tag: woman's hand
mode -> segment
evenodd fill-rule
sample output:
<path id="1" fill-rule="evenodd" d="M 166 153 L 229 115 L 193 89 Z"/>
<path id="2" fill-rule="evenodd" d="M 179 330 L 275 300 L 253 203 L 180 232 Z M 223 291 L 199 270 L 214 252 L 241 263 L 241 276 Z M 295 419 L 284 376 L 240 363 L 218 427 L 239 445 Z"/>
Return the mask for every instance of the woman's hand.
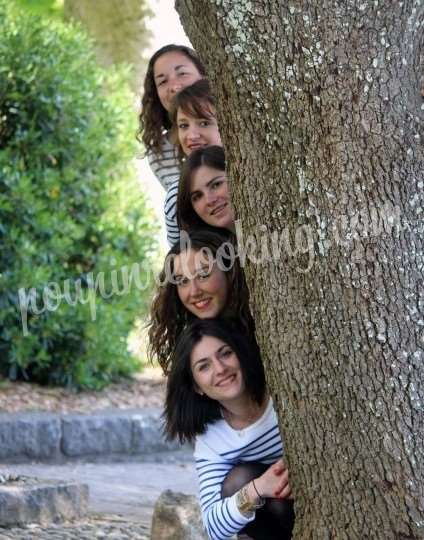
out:
<path id="1" fill-rule="evenodd" d="M 265 498 L 291 498 L 291 489 L 289 484 L 288 469 L 285 463 L 281 459 L 272 465 L 259 477 L 255 479 L 255 485 L 260 495 Z"/>

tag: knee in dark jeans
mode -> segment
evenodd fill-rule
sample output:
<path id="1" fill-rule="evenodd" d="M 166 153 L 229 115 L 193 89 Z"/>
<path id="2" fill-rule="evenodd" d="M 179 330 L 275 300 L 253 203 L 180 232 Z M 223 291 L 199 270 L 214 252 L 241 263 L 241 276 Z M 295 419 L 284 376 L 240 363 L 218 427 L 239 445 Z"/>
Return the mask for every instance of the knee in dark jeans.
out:
<path id="1" fill-rule="evenodd" d="M 295 516 L 294 514 L 293 501 L 285 499 L 267 499 L 266 503 L 263 509 L 271 520 L 277 524 L 281 532 L 281 538 L 291 538 L 292 528 L 293 530 Z"/>
<path id="2" fill-rule="evenodd" d="M 255 520 L 247 525 L 243 530 L 254 540 L 291 540 L 292 536 L 292 531 L 294 524 L 294 519 L 293 502 L 286 499 L 274 499 L 268 498 L 264 507 L 256 511 L 256 515 Z"/>

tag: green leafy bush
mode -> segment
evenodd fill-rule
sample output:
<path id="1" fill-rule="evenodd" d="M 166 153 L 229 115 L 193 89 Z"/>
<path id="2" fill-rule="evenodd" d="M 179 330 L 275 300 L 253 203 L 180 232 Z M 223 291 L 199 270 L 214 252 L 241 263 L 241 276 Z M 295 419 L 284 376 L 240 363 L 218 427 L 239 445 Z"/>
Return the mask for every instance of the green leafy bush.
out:
<path id="1" fill-rule="evenodd" d="M 40 15 L 44 17 L 59 19 L 63 20 L 64 16 L 64 0 L 9 0 L 9 2 L 14 2 L 17 6 L 26 11 L 30 13 Z"/>
<path id="2" fill-rule="evenodd" d="M 136 117 L 123 71 L 106 71 L 97 67 L 91 42 L 78 27 L 15 12 L 5 0 L 0 0 L 0 19 L 2 23 L 0 40 L 0 373 L 12 379 L 24 377 L 41 383 L 92 387 L 97 388 L 122 375 L 127 375 L 139 367 L 136 360 L 128 354 L 126 340 L 137 316 L 142 314 L 149 295 L 149 288 L 126 287 L 122 280 L 122 268 L 137 262 L 143 266 L 136 276 L 143 284 L 148 282 L 148 271 L 153 267 L 156 244 L 153 221 L 138 184 L 132 161 L 136 151 L 134 139 Z"/>

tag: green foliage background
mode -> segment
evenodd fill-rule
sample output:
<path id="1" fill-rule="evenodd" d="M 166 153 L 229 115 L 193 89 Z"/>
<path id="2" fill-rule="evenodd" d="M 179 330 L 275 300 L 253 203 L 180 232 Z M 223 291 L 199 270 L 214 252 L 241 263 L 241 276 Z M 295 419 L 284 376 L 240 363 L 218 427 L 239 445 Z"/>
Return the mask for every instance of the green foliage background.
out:
<path id="1" fill-rule="evenodd" d="M 137 316 L 142 314 L 149 295 L 149 288 L 142 292 L 133 285 L 129 294 L 113 295 L 108 299 L 96 298 L 96 321 L 91 321 L 89 304 L 77 303 L 74 307 L 62 299 L 54 311 L 47 311 L 37 316 L 28 312 L 28 334 L 24 336 L 17 290 L 36 288 L 38 309 L 43 305 L 40 296 L 45 285 L 56 282 L 63 291 L 63 282 L 79 280 L 87 296 L 87 274 L 104 272 L 106 289 L 110 290 L 110 272 L 135 262 L 144 262 L 144 268 L 154 268 L 156 247 L 154 220 L 144 202 L 131 160 L 136 152 L 135 142 L 136 120 L 124 70 L 105 70 L 97 67 L 92 43 L 78 26 L 41 18 L 21 11 L 5 0 L 0 0 L 0 19 L 2 23 L 0 40 L 0 373 L 13 379 L 23 377 L 42 383 L 98 388 L 119 376 L 126 375 L 139 368 L 138 362 L 127 352 L 127 337 Z"/>
<path id="2" fill-rule="evenodd" d="M 20 8 L 32 14 L 36 15 L 40 15 L 58 19 L 58 20 L 63 19 L 64 11 L 64 0 L 11 0 Z"/>

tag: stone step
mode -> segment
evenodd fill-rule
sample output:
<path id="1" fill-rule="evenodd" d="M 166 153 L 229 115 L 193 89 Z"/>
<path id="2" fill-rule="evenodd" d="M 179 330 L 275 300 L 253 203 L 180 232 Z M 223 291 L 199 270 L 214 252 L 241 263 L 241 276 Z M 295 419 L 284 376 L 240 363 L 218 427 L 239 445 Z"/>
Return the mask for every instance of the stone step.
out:
<path id="1" fill-rule="evenodd" d="M 89 414 L 67 414 L 59 415 L 41 412 L 27 413 L 0 413 L 0 461 L 6 463 L 20 463 L 31 460 L 57 462 L 72 459 L 85 459 L 110 456 L 140 456 L 159 452 L 174 451 L 182 448 L 177 442 L 167 442 L 162 433 L 163 422 L 161 418 L 162 410 L 156 407 L 140 410 L 110 409 Z"/>
<path id="2" fill-rule="evenodd" d="M 208 540 L 208 537 L 204 530 L 202 522 L 200 509 L 197 497 L 177 492 L 167 489 L 159 497 L 155 505 L 152 521 L 151 536 L 151 540 L 185 539 Z"/>
<path id="3" fill-rule="evenodd" d="M 88 510 L 88 486 L 84 484 L 73 483 L 64 481 L 40 479 L 19 476 L 15 479 L 6 481 L 0 484 L 0 527 L 20 526 L 31 523 L 48 524 L 54 522 L 60 522 L 73 519 L 79 519 L 86 515 Z"/>

